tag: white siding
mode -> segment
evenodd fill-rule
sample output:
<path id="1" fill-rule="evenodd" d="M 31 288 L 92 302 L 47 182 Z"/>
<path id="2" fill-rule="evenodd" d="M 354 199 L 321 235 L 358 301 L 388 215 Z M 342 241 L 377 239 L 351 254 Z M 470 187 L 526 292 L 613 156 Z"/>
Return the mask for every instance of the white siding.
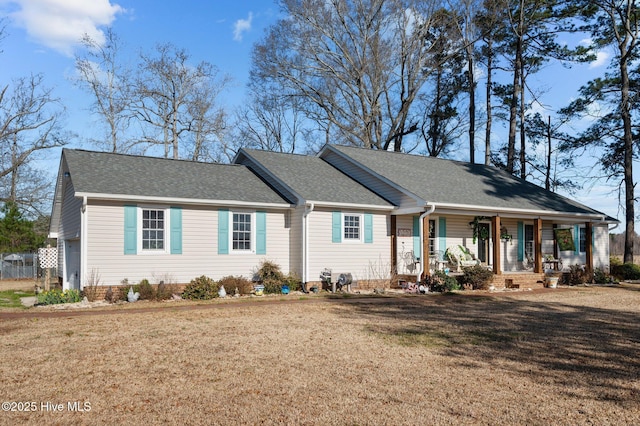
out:
<path id="1" fill-rule="evenodd" d="M 305 209 L 305 206 L 299 206 L 289 212 L 290 222 L 290 249 L 289 258 L 290 272 L 296 273 L 301 279 L 303 275 L 303 261 L 302 257 L 303 251 L 303 240 L 302 236 L 303 222 L 303 217 Z"/>
<path id="2" fill-rule="evenodd" d="M 260 262 L 265 259 L 276 262 L 285 273 L 289 272 L 290 264 L 290 228 L 285 228 L 285 211 L 267 211 L 267 255 L 245 254 L 218 255 L 218 209 L 188 206 L 182 208 L 182 254 L 146 254 L 124 255 L 124 207 L 120 203 L 93 203 L 88 205 L 88 250 L 87 267 L 89 273 L 93 270 L 99 273 L 102 285 L 118 285 L 126 277 L 130 283 L 136 283 L 145 277 L 152 283 L 168 278 L 175 283 L 187 283 L 194 278 L 203 275 L 216 279 L 231 275 L 240 275 L 250 278 Z"/>
<path id="3" fill-rule="evenodd" d="M 610 266 L 609 237 L 608 225 L 599 225 L 594 227 L 594 243 L 593 254 L 594 268 L 599 268 L 608 273 Z"/>
<path id="4" fill-rule="evenodd" d="M 74 196 L 75 193 L 72 182 L 65 178 L 64 197 L 62 202 L 61 215 L 61 219 L 59 224 L 57 244 L 58 248 L 58 275 L 62 276 L 64 269 L 64 261 L 65 257 L 64 248 L 66 240 L 77 239 L 81 238 L 81 216 L 82 200 Z"/>
<path id="5" fill-rule="evenodd" d="M 411 235 L 405 236 L 397 236 L 396 240 L 397 242 L 397 270 L 399 274 L 405 274 L 409 275 L 413 274 L 417 274 L 419 266 L 412 263 L 412 255 L 419 257 L 421 253 L 413 253 L 414 246 L 413 235 L 413 216 L 409 215 L 396 217 L 396 228 L 395 233 L 398 234 L 397 229 L 405 229 Z"/>
<path id="6" fill-rule="evenodd" d="M 330 269 L 335 273 L 352 273 L 354 280 L 375 279 L 389 279 L 391 267 L 390 250 L 390 214 L 372 213 L 373 225 L 373 243 L 355 242 L 348 242 L 332 243 L 332 211 L 317 209 L 308 215 L 309 225 L 309 281 L 319 281 L 320 272 L 326 268 Z M 345 210 L 345 212 L 357 214 L 367 212 L 355 210 Z"/>

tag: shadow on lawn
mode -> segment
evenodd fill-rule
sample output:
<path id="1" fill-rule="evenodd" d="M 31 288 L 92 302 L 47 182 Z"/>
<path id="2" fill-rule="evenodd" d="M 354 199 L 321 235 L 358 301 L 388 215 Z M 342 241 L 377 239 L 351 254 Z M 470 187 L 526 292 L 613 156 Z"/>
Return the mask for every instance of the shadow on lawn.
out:
<path id="1" fill-rule="evenodd" d="M 431 347 L 445 355 L 458 358 L 467 365 L 472 362 L 485 363 L 499 358 L 507 360 L 510 371 L 533 376 L 535 380 L 550 379 L 570 393 L 572 388 L 586 386 L 594 399 L 615 401 L 623 405 L 630 403 L 636 404 L 640 397 L 634 384 L 640 374 L 640 314 L 608 308 L 593 308 L 552 301 L 531 301 L 512 298 L 451 295 L 426 297 L 390 298 L 378 303 L 350 303 L 354 310 L 353 315 L 370 319 L 368 330 L 398 344 Z M 622 288 L 611 291 L 634 291 Z"/>

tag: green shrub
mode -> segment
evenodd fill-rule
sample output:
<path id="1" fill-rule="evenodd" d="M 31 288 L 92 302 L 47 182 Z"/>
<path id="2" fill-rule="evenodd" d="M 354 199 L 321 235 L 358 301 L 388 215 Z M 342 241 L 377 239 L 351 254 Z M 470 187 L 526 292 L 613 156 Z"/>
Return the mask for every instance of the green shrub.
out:
<path id="1" fill-rule="evenodd" d="M 621 264 L 617 263 L 617 264 L 611 263 L 611 275 L 621 280 L 640 280 L 640 265 L 629 263 Z"/>
<path id="2" fill-rule="evenodd" d="M 609 278 L 607 274 L 600 268 L 596 268 L 593 275 L 593 279 L 596 284 L 604 284 L 609 282 Z"/>
<path id="3" fill-rule="evenodd" d="M 297 291 L 301 290 L 302 284 L 300 277 L 295 273 L 291 271 L 288 275 L 284 276 L 283 283 L 284 284 L 288 286 L 290 291 Z"/>
<path id="4" fill-rule="evenodd" d="M 461 289 L 460 285 L 456 279 L 452 276 L 447 275 L 442 271 L 437 271 L 431 275 L 426 278 L 425 283 L 428 288 L 430 292 L 447 292 Z"/>
<path id="5" fill-rule="evenodd" d="M 192 280 L 185 288 L 182 294 L 182 298 L 194 300 L 209 300 L 218 297 L 218 293 L 219 285 L 212 279 L 203 275 Z"/>
<path id="6" fill-rule="evenodd" d="M 462 268 L 463 274 L 459 279 L 460 284 L 465 288 L 469 287 L 474 290 L 481 289 L 488 289 L 494 275 L 492 271 L 481 265 L 474 265 L 474 266 Z"/>
<path id="7" fill-rule="evenodd" d="M 81 296 L 80 291 L 76 290 L 66 290 L 62 291 L 57 289 L 54 290 L 46 291 L 38 294 L 37 297 L 38 304 L 43 305 L 48 305 L 66 303 L 76 303 L 81 300 Z"/>
<path id="8" fill-rule="evenodd" d="M 253 291 L 253 285 L 252 281 L 244 277 L 240 276 L 226 276 L 219 280 L 218 286 L 224 286 L 227 294 L 232 295 L 234 294 L 236 287 L 239 293 L 244 295 L 249 294 Z"/>
<path id="9" fill-rule="evenodd" d="M 142 279 L 138 285 L 136 290 L 140 295 L 139 300 L 155 300 L 156 296 L 156 293 L 153 287 L 147 279 Z"/>
<path id="10" fill-rule="evenodd" d="M 261 262 L 261 263 L 256 274 L 257 281 L 264 285 L 264 292 L 268 294 L 271 293 L 281 293 L 281 288 L 285 277 L 281 271 L 280 266 L 271 261 L 265 260 Z"/>

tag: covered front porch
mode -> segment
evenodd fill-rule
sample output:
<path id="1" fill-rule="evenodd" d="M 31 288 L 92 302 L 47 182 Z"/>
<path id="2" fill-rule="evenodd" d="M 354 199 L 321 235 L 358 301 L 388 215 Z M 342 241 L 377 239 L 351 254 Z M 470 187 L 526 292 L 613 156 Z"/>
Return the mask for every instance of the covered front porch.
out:
<path id="1" fill-rule="evenodd" d="M 445 270 L 450 273 L 461 272 L 461 267 L 479 264 L 493 270 L 496 287 L 509 286 L 508 282 L 519 283 L 526 275 L 529 282 L 543 282 L 545 270 L 565 271 L 572 265 L 581 265 L 590 273 L 597 267 L 608 268 L 608 225 L 587 220 L 580 222 L 564 218 L 522 217 L 514 216 L 456 214 L 435 209 L 431 214 L 391 216 L 391 259 L 394 275 L 410 277 L 414 280 L 420 280 L 438 270 Z M 466 252 L 469 256 L 461 262 L 460 251 Z"/>

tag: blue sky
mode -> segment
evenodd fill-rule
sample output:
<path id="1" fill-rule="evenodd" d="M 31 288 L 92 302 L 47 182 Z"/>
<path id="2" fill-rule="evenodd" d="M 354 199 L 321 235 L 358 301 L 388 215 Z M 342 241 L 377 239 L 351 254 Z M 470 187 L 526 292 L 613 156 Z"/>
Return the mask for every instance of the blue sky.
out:
<path id="1" fill-rule="evenodd" d="M 79 140 L 72 146 L 77 147 L 91 135 L 95 120 L 87 111 L 91 98 L 69 80 L 75 72 L 73 55 L 82 34 L 87 33 L 99 41 L 104 29 L 110 25 L 124 43 L 127 56 L 132 63 L 137 63 L 139 51 L 149 52 L 158 43 L 170 42 L 189 51 L 193 62 L 208 61 L 233 78 L 233 84 L 219 99 L 230 108 L 243 103 L 252 45 L 263 36 L 264 30 L 278 19 L 280 12 L 276 2 L 268 0 L 221 0 L 170 2 L 141 0 L 0 0 L 0 15 L 8 17 L 5 38 L 0 44 L 0 82 L 5 84 L 12 78 L 40 72 L 44 74 L 46 85 L 53 88 L 68 110 L 67 127 L 78 134 Z M 533 78 L 532 85 L 547 88 L 542 100 L 551 110 L 568 104 L 579 88 L 588 79 L 603 73 L 607 62 L 606 52 L 600 52 L 599 61 L 591 64 L 574 65 L 570 70 L 557 65 L 549 66 Z M 600 183 L 572 198 L 620 219 L 617 202 L 608 186 Z M 500 128 L 504 123 L 496 124 L 495 146 L 506 138 L 506 132 Z M 59 151 L 49 153 L 49 162 L 54 170 L 57 166 Z M 591 169 L 597 160 L 587 158 L 582 160 L 583 167 Z M 485 153 L 478 151 L 475 156 L 480 162 Z M 461 159 L 468 159 L 468 153 L 461 153 Z M 481 80 L 478 92 L 485 91 Z M 543 115 L 548 115 L 541 106 L 537 106 Z M 478 129 L 477 134 L 483 134 L 484 129 Z"/>

